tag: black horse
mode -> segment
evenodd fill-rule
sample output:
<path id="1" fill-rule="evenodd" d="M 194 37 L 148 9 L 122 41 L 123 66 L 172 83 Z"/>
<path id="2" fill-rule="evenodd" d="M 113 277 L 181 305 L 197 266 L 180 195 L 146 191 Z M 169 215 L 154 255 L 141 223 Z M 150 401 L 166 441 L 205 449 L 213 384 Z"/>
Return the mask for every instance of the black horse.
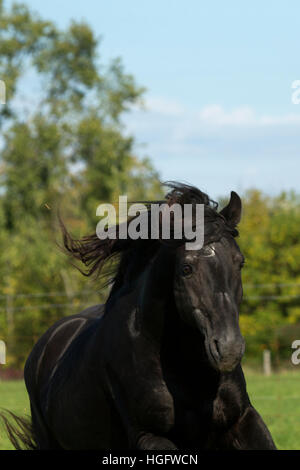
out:
<path id="1" fill-rule="evenodd" d="M 118 263 L 113 285 L 107 303 L 89 308 L 77 315 L 61 319 L 46 332 L 35 345 L 25 365 L 25 380 L 30 399 L 32 420 L 32 436 L 18 434 L 30 448 L 46 449 L 276 449 L 269 431 L 260 416 L 250 403 L 240 362 L 244 352 L 244 342 L 239 329 L 238 309 L 242 299 L 241 269 L 245 260 L 234 238 L 238 235 L 236 227 L 241 218 L 241 199 L 232 191 L 229 204 L 221 211 L 217 213 L 217 205 L 198 189 L 190 186 L 174 183 L 167 199 L 169 204 L 205 204 L 205 244 L 200 250 L 186 250 L 184 240 L 109 240 L 101 240 L 95 235 L 78 240 L 73 240 L 63 225 L 64 245 L 69 253 L 84 263 L 87 268 L 86 274 L 100 273 L 106 261 L 118 256 Z M 16 441 L 13 428 L 8 424 L 12 440 Z"/>

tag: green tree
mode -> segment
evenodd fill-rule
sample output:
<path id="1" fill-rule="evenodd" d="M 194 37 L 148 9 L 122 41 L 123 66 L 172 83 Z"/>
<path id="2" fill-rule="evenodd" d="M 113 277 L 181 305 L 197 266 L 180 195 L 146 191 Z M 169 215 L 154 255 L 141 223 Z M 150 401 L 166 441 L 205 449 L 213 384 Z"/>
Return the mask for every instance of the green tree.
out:
<path id="1" fill-rule="evenodd" d="M 7 89 L 7 105 L 0 108 L 0 124 L 2 129 L 0 171 L 0 277 L 0 333 L 8 342 L 10 363 L 21 366 L 35 339 L 56 319 L 79 310 L 87 303 L 102 301 L 105 291 L 98 292 L 98 287 L 87 283 L 68 263 L 55 244 L 58 233 L 56 211 L 59 207 L 71 230 L 81 235 L 96 228 L 96 208 L 102 202 L 114 202 L 119 194 L 127 194 L 132 199 L 147 199 L 161 196 L 158 176 L 148 159 L 136 158 L 134 137 L 125 135 L 121 117 L 133 105 L 141 100 L 143 91 L 131 75 L 126 73 L 119 58 L 106 65 L 100 62 L 100 42 L 86 22 L 72 22 L 68 28 L 61 30 L 52 22 L 42 19 L 25 5 L 16 3 L 10 9 L 0 0 L 0 78 L 5 81 Z M 30 107 L 20 104 L 24 77 L 29 74 L 38 92 L 28 91 L 31 100 Z M 84 297 L 86 291 L 92 290 L 95 294 Z M 42 291 L 49 297 L 38 297 Z"/>
<path id="2" fill-rule="evenodd" d="M 243 199 L 244 205 L 244 213 L 242 222 L 240 226 L 240 234 L 239 244 L 246 258 L 246 263 L 243 271 L 244 299 L 241 311 L 241 325 L 247 339 L 249 354 L 256 354 L 265 347 L 272 349 L 275 354 L 281 350 L 277 334 L 281 326 L 288 324 L 296 324 L 300 322 L 300 240 L 299 236 L 300 216 L 300 197 L 293 193 L 283 193 L 275 197 L 267 197 L 257 190 L 247 191 Z"/>

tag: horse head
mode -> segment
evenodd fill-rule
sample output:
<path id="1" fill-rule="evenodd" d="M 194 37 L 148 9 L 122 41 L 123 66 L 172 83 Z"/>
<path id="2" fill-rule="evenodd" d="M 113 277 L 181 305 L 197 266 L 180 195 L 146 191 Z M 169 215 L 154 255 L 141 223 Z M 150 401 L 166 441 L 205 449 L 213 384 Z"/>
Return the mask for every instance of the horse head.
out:
<path id="1" fill-rule="evenodd" d="M 186 250 L 184 244 L 177 248 L 174 287 L 175 299 L 178 311 L 183 320 L 200 331 L 204 338 L 205 348 L 209 361 L 214 368 L 220 371 L 232 371 L 240 361 L 244 353 L 245 343 L 240 331 L 238 310 L 242 299 L 242 288 L 241 271 L 244 261 L 243 256 L 234 238 L 237 234 L 236 227 L 241 217 L 241 201 L 238 195 L 232 191 L 229 204 L 219 213 L 214 209 L 206 205 L 205 228 L 205 244 L 200 250 Z"/>

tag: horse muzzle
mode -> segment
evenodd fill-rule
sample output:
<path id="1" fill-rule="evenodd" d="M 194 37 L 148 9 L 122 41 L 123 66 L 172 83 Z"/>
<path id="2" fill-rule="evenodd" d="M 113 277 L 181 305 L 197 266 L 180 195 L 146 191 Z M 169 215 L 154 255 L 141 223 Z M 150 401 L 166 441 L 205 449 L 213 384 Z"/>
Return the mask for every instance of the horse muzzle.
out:
<path id="1" fill-rule="evenodd" d="M 217 370 L 221 372 L 229 372 L 235 369 L 236 366 L 240 363 L 242 358 L 245 351 L 245 342 L 242 336 L 240 334 L 237 336 L 232 336 L 228 338 L 224 337 L 216 338 L 208 338 L 205 342 L 206 349 L 208 357 L 213 367 Z"/>

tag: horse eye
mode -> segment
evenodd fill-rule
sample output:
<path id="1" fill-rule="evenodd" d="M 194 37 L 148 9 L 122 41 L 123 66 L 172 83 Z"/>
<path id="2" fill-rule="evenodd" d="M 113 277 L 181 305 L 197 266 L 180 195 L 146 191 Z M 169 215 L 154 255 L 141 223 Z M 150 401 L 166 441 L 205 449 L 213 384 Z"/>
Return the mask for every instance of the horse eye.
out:
<path id="1" fill-rule="evenodd" d="M 192 275 L 193 271 L 192 266 L 191 266 L 187 264 L 185 264 L 182 268 L 182 274 L 184 277 L 188 277 Z"/>

